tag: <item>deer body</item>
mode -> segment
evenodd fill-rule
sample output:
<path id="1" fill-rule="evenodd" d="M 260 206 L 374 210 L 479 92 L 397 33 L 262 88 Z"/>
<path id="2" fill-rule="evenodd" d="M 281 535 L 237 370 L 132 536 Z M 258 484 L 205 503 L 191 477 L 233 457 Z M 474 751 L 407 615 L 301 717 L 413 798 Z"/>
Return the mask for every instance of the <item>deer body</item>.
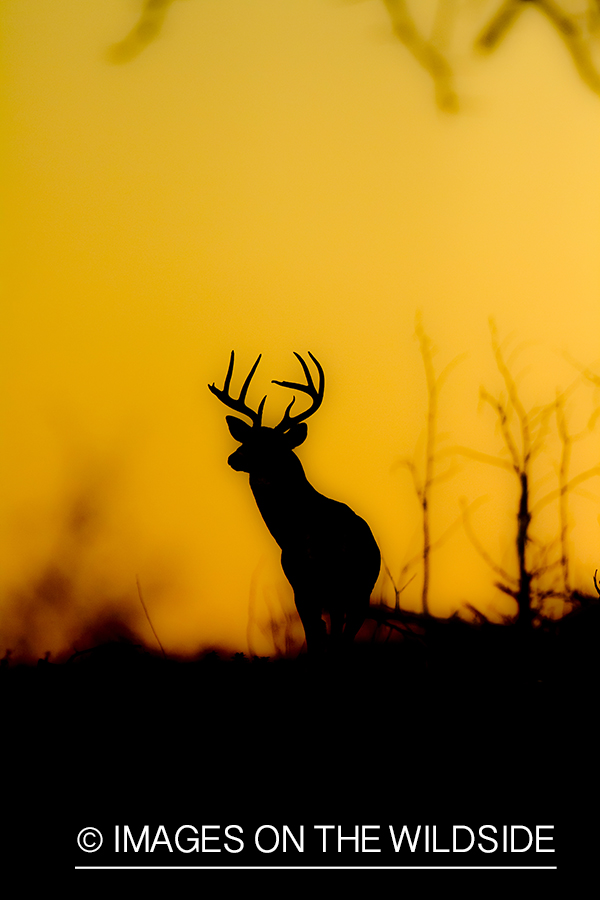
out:
<path id="1" fill-rule="evenodd" d="M 233 470 L 249 472 L 251 489 L 266 526 L 281 549 L 282 568 L 294 591 L 295 604 L 304 628 L 309 653 L 323 648 L 326 628 L 321 616 L 323 611 L 330 613 L 330 635 L 332 643 L 351 642 L 360 628 L 368 611 L 371 593 L 380 570 L 380 552 L 369 527 L 349 506 L 324 496 L 309 483 L 301 463 L 293 450 L 307 438 L 307 426 L 299 421 L 315 411 L 322 399 L 324 379 L 321 367 L 312 355 L 321 376 L 319 392 L 315 388 L 305 363 L 297 354 L 307 376 L 308 385 L 279 382 L 274 383 L 311 393 L 313 405 L 307 412 L 294 417 L 289 416 L 290 404 L 280 424 L 273 429 L 260 425 L 265 397 L 256 413 L 245 405 L 245 394 L 260 357 L 247 378 L 238 401 L 231 398 L 228 392 L 233 366 L 233 352 L 224 391 L 208 386 L 223 402 L 253 419 L 253 426 L 233 416 L 226 416 L 231 435 L 242 444 L 228 459 Z"/>

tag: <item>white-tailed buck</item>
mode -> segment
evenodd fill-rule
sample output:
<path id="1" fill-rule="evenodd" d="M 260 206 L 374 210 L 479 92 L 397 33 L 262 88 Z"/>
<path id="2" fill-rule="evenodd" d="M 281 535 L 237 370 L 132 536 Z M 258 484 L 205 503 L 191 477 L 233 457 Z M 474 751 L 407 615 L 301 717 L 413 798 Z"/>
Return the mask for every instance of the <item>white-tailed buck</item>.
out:
<path id="1" fill-rule="evenodd" d="M 316 358 L 309 354 L 319 373 L 319 386 L 315 386 L 306 362 L 296 353 L 306 378 L 306 384 L 278 381 L 272 383 L 308 394 L 312 402 L 308 409 L 294 416 L 290 415 L 295 396 L 288 406 L 281 421 L 273 428 L 261 425 L 266 395 L 255 410 L 246 405 L 246 394 L 261 357 L 254 362 L 237 399 L 229 395 L 235 357 L 232 351 L 223 390 L 213 384 L 208 387 L 226 406 L 249 418 L 253 425 L 233 416 L 226 417 L 230 433 L 241 445 L 227 460 L 234 470 L 249 473 L 250 486 L 265 524 L 280 547 L 282 568 L 293 589 L 296 607 L 304 627 L 308 652 L 312 653 L 323 648 L 327 629 L 321 613 L 328 612 L 330 617 L 330 638 L 334 644 L 352 642 L 367 615 L 371 594 L 380 570 L 380 552 L 369 526 L 346 505 L 326 497 L 313 488 L 307 479 L 300 461 L 293 450 L 305 441 L 307 434 L 305 420 L 320 407 L 324 393 L 324 372 Z"/>

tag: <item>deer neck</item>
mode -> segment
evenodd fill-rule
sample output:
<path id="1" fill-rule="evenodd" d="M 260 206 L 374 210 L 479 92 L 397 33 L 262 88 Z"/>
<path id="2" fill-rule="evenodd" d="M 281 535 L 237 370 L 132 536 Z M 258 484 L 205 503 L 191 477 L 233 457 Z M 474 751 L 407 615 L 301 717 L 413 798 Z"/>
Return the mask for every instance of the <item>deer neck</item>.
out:
<path id="1" fill-rule="evenodd" d="M 268 473 L 251 473 L 250 478 L 250 486 L 260 512 L 267 527 L 278 544 L 283 548 L 287 541 L 295 541 L 299 527 L 303 528 L 308 519 L 308 512 L 312 501 L 320 495 L 310 484 L 304 472 L 301 461 L 293 454 L 294 462 L 284 468 Z"/>

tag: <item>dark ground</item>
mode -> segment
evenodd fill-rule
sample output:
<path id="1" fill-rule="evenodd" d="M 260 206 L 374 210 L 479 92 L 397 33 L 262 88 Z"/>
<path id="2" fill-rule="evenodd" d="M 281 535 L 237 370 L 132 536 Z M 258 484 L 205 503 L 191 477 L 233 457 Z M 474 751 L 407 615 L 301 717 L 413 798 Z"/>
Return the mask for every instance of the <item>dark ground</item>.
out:
<path id="1" fill-rule="evenodd" d="M 578 618 L 521 639 L 514 627 L 473 627 L 451 622 L 432 623 L 419 638 L 384 644 L 359 644 L 342 660 L 226 660 L 210 654 L 194 662 L 166 660 L 125 644 L 105 645 L 62 665 L 4 666 L 0 673 L 4 754 L 3 823 L 12 840 L 23 846 L 32 865 L 72 871 L 75 865 L 522 865 L 559 865 L 560 877 L 572 882 L 597 855 L 598 749 L 597 741 L 598 605 Z M 440 846 L 448 847 L 453 824 L 481 827 L 552 825 L 554 854 L 514 853 L 425 853 L 422 841 L 417 852 L 393 852 L 388 828 L 437 826 Z M 115 825 L 128 824 L 136 838 L 147 823 L 151 839 L 162 823 L 171 840 L 179 825 L 217 825 L 219 854 L 171 852 L 161 845 L 152 853 L 114 854 L 113 836 Z M 259 853 L 254 846 L 255 828 L 267 823 L 277 828 L 305 826 L 306 852 Z M 379 825 L 379 853 L 357 853 L 349 840 L 339 854 L 333 831 L 325 854 L 314 825 L 342 825 L 344 835 L 353 835 L 355 825 Z M 98 854 L 81 853 L 75 842 L 79 830 L 90 825 L 101 829 L 106 841 Z M 243 827 L 244 849 L 238 854 L 226 852 L 223 831 L 230 823 Z M 559 877 L 556 873 L 538 872 L 537 878 Z"/>

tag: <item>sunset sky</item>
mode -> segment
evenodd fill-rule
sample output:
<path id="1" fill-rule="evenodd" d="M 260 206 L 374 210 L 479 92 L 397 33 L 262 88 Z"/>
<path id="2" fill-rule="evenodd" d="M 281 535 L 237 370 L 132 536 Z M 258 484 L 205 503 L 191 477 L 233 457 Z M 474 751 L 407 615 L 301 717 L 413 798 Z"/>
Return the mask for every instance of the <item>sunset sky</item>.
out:
<path id="1" fill-rule="evenodd" d="M 178 0 L 169 7 L 160 36 L 129 62 L 112 63 L 108 49 L 129 34 L 139 16 L 142 0 L 4 0 L 1 8 L 4 246 L 1 354 L 0 654 L 70 653 L 110 634 L 100 622 L 119 622 L 151 647 L 155 641 L 136 592 L 136 577 L 157 634 L 168 652 L 190 652 L 211 645 L 263 655 L 276 653 L 270 621 L 282 623 L 293 611 L 292 595 L 244 475 L 228 468 L 227 457 L 236 447 L 225 424 L 225 410 L 206 385 L 222 386 L 231 349 L 236 350 L 235 390 L 262 352 L 249 397 L 254 405 L 268 392 L 264 424 L 277 423 L 291 397 L 271 379 L 297 381 L 302 373 L 293 353 L 314 353 L 326 370 L 325 398 L 298 453 L 315 488 L 348 504 L 369 522 L 394 579 L 421 547 L 419 509 L 406 459 L 421 467 L 427 399 L 424 369 L 415 330 L 417 313 L 435 349 L 436 372 L 456 360 L 439 396 L 439 448 L 464 447 L 494 456 L 504 452 L 496 415 L 479 397 L 481 385 L 497 397 L 504 387 L 493 357 L 488 319 L 493 318 L 527 410 L 550 403 L 577 380 L 580 365 L 600 374 L 600 99 L 582 83 L 557 33 L 532 10 L 488 59 L 463 50 L 453 57 L 461 109 L 454 115 L 437 109 L 431 80 L 394 36 L 384 3 L 307 0 Z M 450 451 L 438 464 L 454 471 L 430 495 L 433 539 L 459 520 L 461 498 L 474 503 L 472 521 L 480 542 L 498 564 L 515 572 L 516 482 L 514 473 Z M 458 524 L 431 560 L 431 613 L 444 616 L 470 603 L 494 620 L 516 608 L 494 585 L 496 577 Z M 600 560 L 600 479 L 595 475 L 569 496 L 573 585 L 588 592 Z M 600 464 L 600 421 L 587 431 L 600 391 L 584 379 L 569 392 L 565 409 L 573 444 L 571 476 Z M 534 501 L 555 488 L 560 445 L 554 418 L 534 469 Z M 558 532 L 557 503 L 549 503 L 534 524 L 535 537 L 546 547 Z M 407 571 L 402 606 L 420 609 L 421 569 Z M 475 37 L 480 4 L 465 4 L 463 27 Z M 383 572 L 372 598 L 394 600 Z M 303 633 L 295 626 L 292 644 L 299 649 Z"/>

